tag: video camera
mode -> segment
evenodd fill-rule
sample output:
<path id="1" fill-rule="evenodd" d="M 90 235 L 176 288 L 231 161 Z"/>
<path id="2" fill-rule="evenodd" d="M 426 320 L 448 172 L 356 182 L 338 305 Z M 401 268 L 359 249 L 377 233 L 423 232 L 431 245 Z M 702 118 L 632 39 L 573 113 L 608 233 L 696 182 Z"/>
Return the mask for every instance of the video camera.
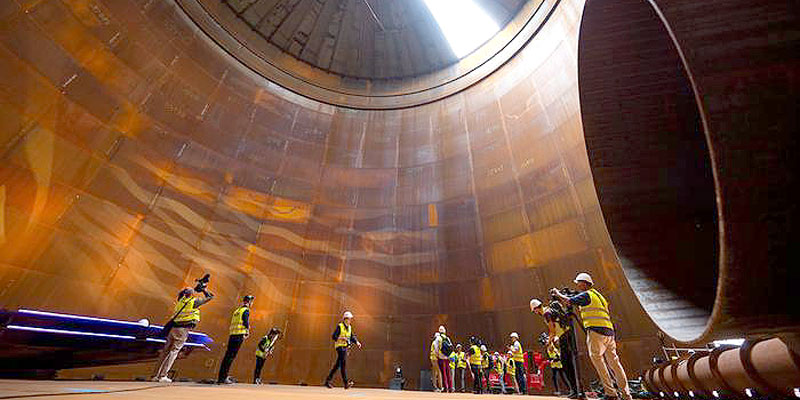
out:
<path id="1" fill-rule="evenodd" d="M 206 273 L 202 278 L 196 280 L 197 283 L 194 289 L 197 292 L 206 292 L 210 279 L 210 274 Z"/>
<path id="2" fill-rule="evenodd" d="M 560 301 L 560 299 L 553 293 L 558 289 L 554 288 L 550 290 L 551 300 L 548 306 L 553 314 L 555 315 L 557 321 L 563 325 L 566 325 L 570 315 L 572 315 L 574 310 L 572 305 L 566 305 Z M 566 287 L 559 290 L 562 294 L 569 297 L 577 295 L 581 292 L 579 292 Z"/>

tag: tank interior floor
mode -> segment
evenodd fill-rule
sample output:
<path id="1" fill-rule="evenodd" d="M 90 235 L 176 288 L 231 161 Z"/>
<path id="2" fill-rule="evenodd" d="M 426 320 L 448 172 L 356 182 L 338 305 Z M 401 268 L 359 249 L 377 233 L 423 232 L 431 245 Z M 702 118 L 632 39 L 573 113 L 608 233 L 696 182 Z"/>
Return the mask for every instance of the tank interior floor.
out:
<path id="1" fill-rule="evenodd" d="M 61 397 L 71 399 L 90 399 L 94 400 L 113 399 L 142 400 L 160 400 L 166 398 L 173 400 L 195 400 L 201 398 L 224 400 L 252 400 L 256 398 L 275 400 L 312 400 L 351 399 L 356 398 L 374 400 L 431 399 L 455 398 L 462 399 L 485 399 L 487 395 L 478 395 L 462 393 L 448 394 L 414 391 L 396 391 L 384 389 L 356 388 L 345 390 L 340 387 L 332 389 L 316 386 L 264 385 L 239 384 L 219 386 L 194 383 L 183 383 L 163 384 L 147 382 L 75 381 L 52 380 L 54 381 L 0 380 L 0 399 L 25 398 L 33 397 L 40 398 Z M 524 396 L 540 400 L 559 399 L 556 397 L 534 396 Z M 502 398 L 519 396 L 509 395 Z"/>

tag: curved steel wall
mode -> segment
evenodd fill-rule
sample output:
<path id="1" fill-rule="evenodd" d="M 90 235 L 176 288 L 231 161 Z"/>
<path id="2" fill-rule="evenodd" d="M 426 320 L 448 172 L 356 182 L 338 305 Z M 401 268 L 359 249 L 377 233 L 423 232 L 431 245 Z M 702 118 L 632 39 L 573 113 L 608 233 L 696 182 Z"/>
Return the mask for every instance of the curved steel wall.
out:
<path id="1" fill-rule="evenodd" d="M 201 327 L 222 342 L 236 298 L 247 292 L 257 296 L 253 319 L 257 332 L 278 324 L 289 334 L 264 374 L 279 381 L 319 383 L 332 360 L 328 332 L 345 308 L 356 313 L 356 330 L 367 347 L 350 361 L 359 384 L 380 385 L 391 376 L 393 364 L 400 361 L 410 377 L 427 364 L 428 339 L 437 325 L 444 322 L 459 340 L 475 332 L 498 347 L 511 330 L 520 332 L 528 345 L 545 326 L 527 311 L 527 299 L 570 281 L 577 271 L 591 271 L 612 302 L 626 367 L 637 370 L 652 353 L 656 330 L 642 310 L 619 267 L 595 192 L 584 142 L 578 94 L 577 51 L 583 1 L 563 0 L 533 40 L 501 69 L 469 89 L 431 104 L 399 110 L 361 111 L 325 105 L 294 94 L 256 76 L 220 50 L 170 1 L 8 1 L 0 3 L 0 142 L 0 304 L 121 317 L 166 318 L 175 291 L 205 271 L 211 272 L 218 299 L 204 309 Z M 200 378 L 214 376 L 222 348 L 177 367 L 182 375 Z M 249 376 L 254 339 L 242 351 L 233 374 Z M 761 310 L 731 297 L 725 288 L 726 309 Z M 150 366 L 123 370 L 145 374 Z"/>

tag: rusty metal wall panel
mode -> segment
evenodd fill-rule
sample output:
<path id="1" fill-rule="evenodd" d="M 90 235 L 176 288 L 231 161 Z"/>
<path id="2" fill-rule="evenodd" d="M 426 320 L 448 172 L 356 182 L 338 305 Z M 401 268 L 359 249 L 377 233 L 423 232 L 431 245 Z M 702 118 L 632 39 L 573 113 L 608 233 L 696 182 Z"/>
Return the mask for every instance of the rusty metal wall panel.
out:
<path id="1" fill-rule="evenodd" d="M 342 311 L 352 309 L 365 348 L 351 358 L 351 373 L 361 385 L 382 386 L 397 361 L 411 378 L 427 365 L 427 346 L 436 327 L 443 322 L 460 342 L 475 333 L 500 347 L 511 330 L 521 332 L 527 346 L 545 325 L 526 310 L 529 297 L 544 297 L 547 287 L 563 285 L 584 269 L 595 274 L 619 312 L 622 342 L 649 349 L 655 332 L 633 298 L 618 267 L 594 191 L 583 141 L 578 102 L 576 54 L 580 1 L 565 1 L 519 56 L 470 89 L 432 104 L 398 110 L 366 111 L 324 105 L 277 87 L 241 66 L 189 22 L 173 2 L 99 1 L 3 2 L 0 6 L 0 213 L 0 304 L 159 321 L 167 317 L 175 292 L 208 270 L 217 299 L 204 308 L 200 328 L 218 339 L 211 352 L 176 366 L 182 376 L 213 377 L 222 353 L 229 315 L 241 294 L 256 294 L 253 322 L 256 336 L 274 324 L 287 332 L 265 374 L 280 382 L 319 384 L 332 360 L 329 334 Z M 254 341 L 248 340 L 232 373 L 242 377 L 249 374 Z M 150 365 L 120 369 L 127 375 L 148 373 Z M 374 66 L 383 73 L 408 65 Z M 343 68 L 357 68 L 331 56 Z M 507 13 L 516 2 L 505 2 Z"/>

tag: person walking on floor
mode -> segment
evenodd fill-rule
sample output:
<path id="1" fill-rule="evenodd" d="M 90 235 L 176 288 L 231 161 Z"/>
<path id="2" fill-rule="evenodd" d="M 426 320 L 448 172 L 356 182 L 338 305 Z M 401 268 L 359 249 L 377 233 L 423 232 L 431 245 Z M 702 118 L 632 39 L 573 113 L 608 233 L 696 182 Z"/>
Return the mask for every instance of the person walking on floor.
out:
<path id="1" fill-rule="evenodd" d="M 468 362 L 470 369 L 470 374 L 473 380 L 473 393 L 478 394 L 483 394 L 483 388 L 482 377 L 483 379 L 482 366 L 483 358 L 481 348 L 477 346 L 478 341 L 475 337 L 471 337 L 469 341 L 470 342 L 470 346 L 468 350 Z"/>
<path id="2" fill-rule="evenodd" d="M 352 323 L 353 315 L 350 311 L 346 311 L 343 315 L 342 321 L 338 324 L 332 335 L 334 341 L 334 345 L 337 356 L 336 361 L 325 381 L 324 385 L 329 388 L 333 387 L 331 382 L 336 371 L 340 368 L 344 387 L 345 389 L 349 389 L 353 384 L 348 380 L 346 372 L 346 360 L 349 347 L 355 343 L 360 349 L 362 346 L 353 332 Z"/>
<path id="3" fill-rule="evenodd" d="M 199 308 L 208 302 L 213 298 L 213 294 L 204 289 L 201 290 L 205 298 L 194 297 L 195 290 L 187 287 L 181 290 L 177 297 L 177 301 L 174 307 L 174 316 L 167 324 L 172 327 L 168 329 L 165 346 L 158 363 L 156 371 L 152 379 L 154 381 L 168 383 L 172 381 L 167 375 L 179 353 L 188 338 L 189 330 L 195 328 L 200 320 L 200 312 Z"/>
<path id="4" fill-rule="evenodd" d="M 513 355 L 513 358 L 515 362 L 515 374 L 517 385 L 521 394 L 527 394 L 525 376 L 523 369 L 524 357 L 524 350 L 519 340 L 519 336 L 517 332 L 511 332 L 510 337 L 512 343 L 509 348 Z"/>
<path id="5" fill-rule="evenodd" d="M 251 295 L 245 295 L 242 300 L 242 305 L 235 309 L 232 315 L 229 330 L 229 338 L 226 351 L 220 366 L 217 382 L 219 384 L 234 384 L 233 379 L 228 375 L 232 364 L 237 355 L 240 348 L 245 339 L 249 336 L 249 325 L 250 308 L 255 297 Z"/>
<path id="6" fill-rule="evenodd" d="M 441 372 L 443 385 L 442 390 L 448 392 L 453 392 L 451 375 L 451 371 L 449 363 L 449 356 L 453 349 L 452 341 L 446 336 L 446 329 L 444 326 L 440 326 L 438 330 L 439 336 L 434 341 L 434 345 L 436 349 L 438 361 L 437 362 L 439 369 Z"/>
<path id="7" fill-rule="evenodd" d="M 256 360 L 253 383 L 257 385 L 261 384 L 261 372 L 265 363 L 266 357 L 272 354 L 276 343 L 281 334 L 280 330 L 275 327 L 271 328 L 267 334 L 262 337 L 258 344 L 255 352 Z"/>
<path id="8" fill-rule="evenodd" d="M 592 278 L 588 273 L 579 273 L 574 281 L 580 293 L 574 296 L 566 296 L 556 289 L 551 290 L 552 294 L 564 302 L 578 306 L 583 325 L 586 329 L 587 343 L 590 359 L 603 384 L 606 399 L 617 399 L 617 394 L 613 384 L 615 379 L 622 396 L 625 400 L 632 400 L 626 374 L 617 354 L 614 328 L 610 314 L 608 301 L 594 286 Z M 611 367 L 614 375 L 614 381 L 610 375 L 606 363 Z"/>

